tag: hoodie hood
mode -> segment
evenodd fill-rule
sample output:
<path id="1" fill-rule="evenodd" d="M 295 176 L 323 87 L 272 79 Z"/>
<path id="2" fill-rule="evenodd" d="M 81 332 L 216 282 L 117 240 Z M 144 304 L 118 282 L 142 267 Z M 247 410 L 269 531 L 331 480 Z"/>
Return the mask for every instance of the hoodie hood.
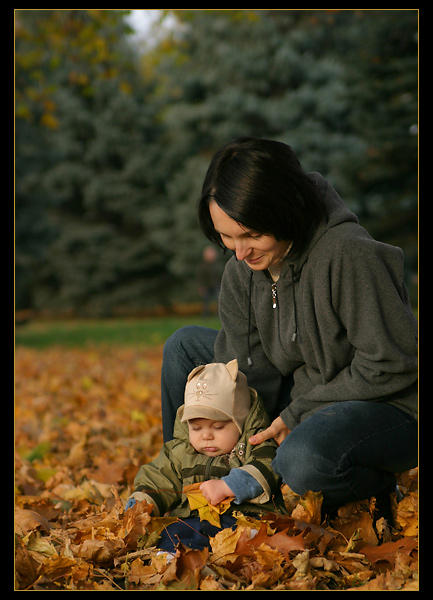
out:
<path id="1" fill-rule="evenodd" d="M 290 277 L 292 288 L 294 319 L 294 330 L 292 336 L 292 342 L 296 342 L 298 335 L 298 314 L 295 290 L 295 284 L 300 279 L 302 269 L 313 249 L 322 237 L 332 228 L 345 223 L 351 223 L 360 224 L 357 216 L 351 211 L 347 207 L 331 184 L 319 173 L 313 172 L 307 174 L 315 183 L 319 190 L 324 200 L 327 214 L 327 219 L 319 225 L 305 250 L 298 255 L 291 256 L 290 251 L 283 260 L 280 277 Z M 269 282 L 268 276 L 266 271 L 253 271 L 245 263 L 245 266 L 250 273 L 249 292 L 248 341 L 247 339 L 248 349 L 248 366 L 252 367 L 253 363 L 251 356 L 250 339 L 251 317 L 252 293 L 253 281 L 259 285 L 264 281 Z M 276 285 L 272 292 L 276 294 Z"/>
<path id="2" fill-rule="evenodd" d="M 327 220 L 322 222 L 316 230 L 307 247 L 303 252 L 298 255 L 293 255 L 289 252 L 283 261 L 283 265 L 281 271 L 281 277 L 288 276 L 292 277 L 291 270 L 296 281 L 299 277 L 301 271 L 311 252 L 320 239 L 332 228 L 345 223 L 359 223 L 358 217 L 351 211 L 347 207 L 339 195 L 330 183 L 319 173 L 312 172 L 307 174 L 315 183 L 319 190 L 324 200 L 327 213 Z M 245 267 L 252 272 L 254 280 L 258 282 L 269 279 L 265 271 L 252 271 L 245 263 Z"/>
<path id="3" fill-rule="evenodd" d="M 289 264 L 294 264 L 296 274 L 301 270 L 312 250 L 325 233 L 334 227 L 346 223 L 359 223 L 358 217 L 351 211 L 347 207 L 332 185 L 320 174 L 316 172 L 312 172 L 307 175 L 314 181 L 320 192 L 324 200 L 327 213 L 327 220 L 323 222 L 317 229 L 305 251 L 297 257 L 290 258 L 290 252 L 287 257 Z"/>

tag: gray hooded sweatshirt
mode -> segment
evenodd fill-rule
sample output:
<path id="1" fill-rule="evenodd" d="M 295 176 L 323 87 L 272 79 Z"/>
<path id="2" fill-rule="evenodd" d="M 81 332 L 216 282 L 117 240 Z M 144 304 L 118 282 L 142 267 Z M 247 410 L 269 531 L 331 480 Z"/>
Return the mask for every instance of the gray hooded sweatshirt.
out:
<path id="1" fill-rule="evenodd" d="M 291 431 L 301 422 L 325 406 L 336 402 L 354 400 L 387 402 L 417 418 L 417 322 L 413 315 L 404 281 L 403 253 L 401 249 L 374 240 L 359 223 L 357 216 L 348 209 L 332 186 L 319 173 L 310 173 L 326 202 L 328 219 L 319 226 L 304 254 L 291 257 L 290 252 L 284 260 L 278 282 L 274 284 L 268 271 L 252 271 L 245 263 L 232 258 L 228 261 L 223 275 L 219 303 L 221 329 L 216 340 L 214 362 L 225 362 L 237 358 L 240 370 L 247 375 L 249 385 L 259 392 L 270 415 L 274 417 L 278 414 L 278 398 L 283 377 L 292 376 L 291 402 L 279 415 Z"/>

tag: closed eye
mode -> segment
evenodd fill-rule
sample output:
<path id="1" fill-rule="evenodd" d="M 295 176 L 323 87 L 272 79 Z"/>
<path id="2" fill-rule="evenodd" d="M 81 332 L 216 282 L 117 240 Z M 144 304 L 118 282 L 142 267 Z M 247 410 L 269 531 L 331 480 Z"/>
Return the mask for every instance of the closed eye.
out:
<path id="1" fill-rule="evenodd" d="M 264 234 L 253 232 L 246 232 L 239 237 L 247 237 L 252 239 L 257 240 L 263 236 Z M 226 234 L 218 232 L 221 237 L 227 240 L 231 240 L 233 238 L 232 237 Z"/>

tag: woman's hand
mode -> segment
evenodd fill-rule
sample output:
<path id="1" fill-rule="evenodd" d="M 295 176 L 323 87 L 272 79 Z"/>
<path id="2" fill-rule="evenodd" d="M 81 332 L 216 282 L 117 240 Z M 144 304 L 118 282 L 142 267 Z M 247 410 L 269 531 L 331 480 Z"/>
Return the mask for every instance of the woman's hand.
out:
<path id="1" fill-rule="evenodd" d="M 226 498 L 229 497 L 235 497 L 232 491 L 229 487 L 223 480 L 217 479 L 213 479 L 204 482 L 200 485 L 200 489 L 205 499 L 212 505 L 216 505 Z"/>
<path id="2" fill-rule="evenodd" d="M 281 417 L 277 417 L 271 424 L 268 428 L 256 434 L 249 439 L 249 441 L 252 445 L 256 445 L 273 438 L 279 446 L 290 432 L 282 420 Z"/>

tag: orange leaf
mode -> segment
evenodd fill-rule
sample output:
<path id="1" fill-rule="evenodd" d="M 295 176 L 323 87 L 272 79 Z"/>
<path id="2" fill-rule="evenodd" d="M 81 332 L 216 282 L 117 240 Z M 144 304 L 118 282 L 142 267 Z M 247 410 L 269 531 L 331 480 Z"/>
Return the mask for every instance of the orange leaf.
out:
<path id="1" fill-rule="evenodd" d="M 385 543 L 380 546 L 374 546 L 366 545 L 359 550 L 359 553 L 364 554 L 373 566 L 379 562 L 387 562 L 393 567 L 395 566 L 396 554 L 398 552 L 408 555 L 416 548 L 418 544 L 416 539 L 414 538 L 405 537 L 405 538 L 392 542 Z"/>

